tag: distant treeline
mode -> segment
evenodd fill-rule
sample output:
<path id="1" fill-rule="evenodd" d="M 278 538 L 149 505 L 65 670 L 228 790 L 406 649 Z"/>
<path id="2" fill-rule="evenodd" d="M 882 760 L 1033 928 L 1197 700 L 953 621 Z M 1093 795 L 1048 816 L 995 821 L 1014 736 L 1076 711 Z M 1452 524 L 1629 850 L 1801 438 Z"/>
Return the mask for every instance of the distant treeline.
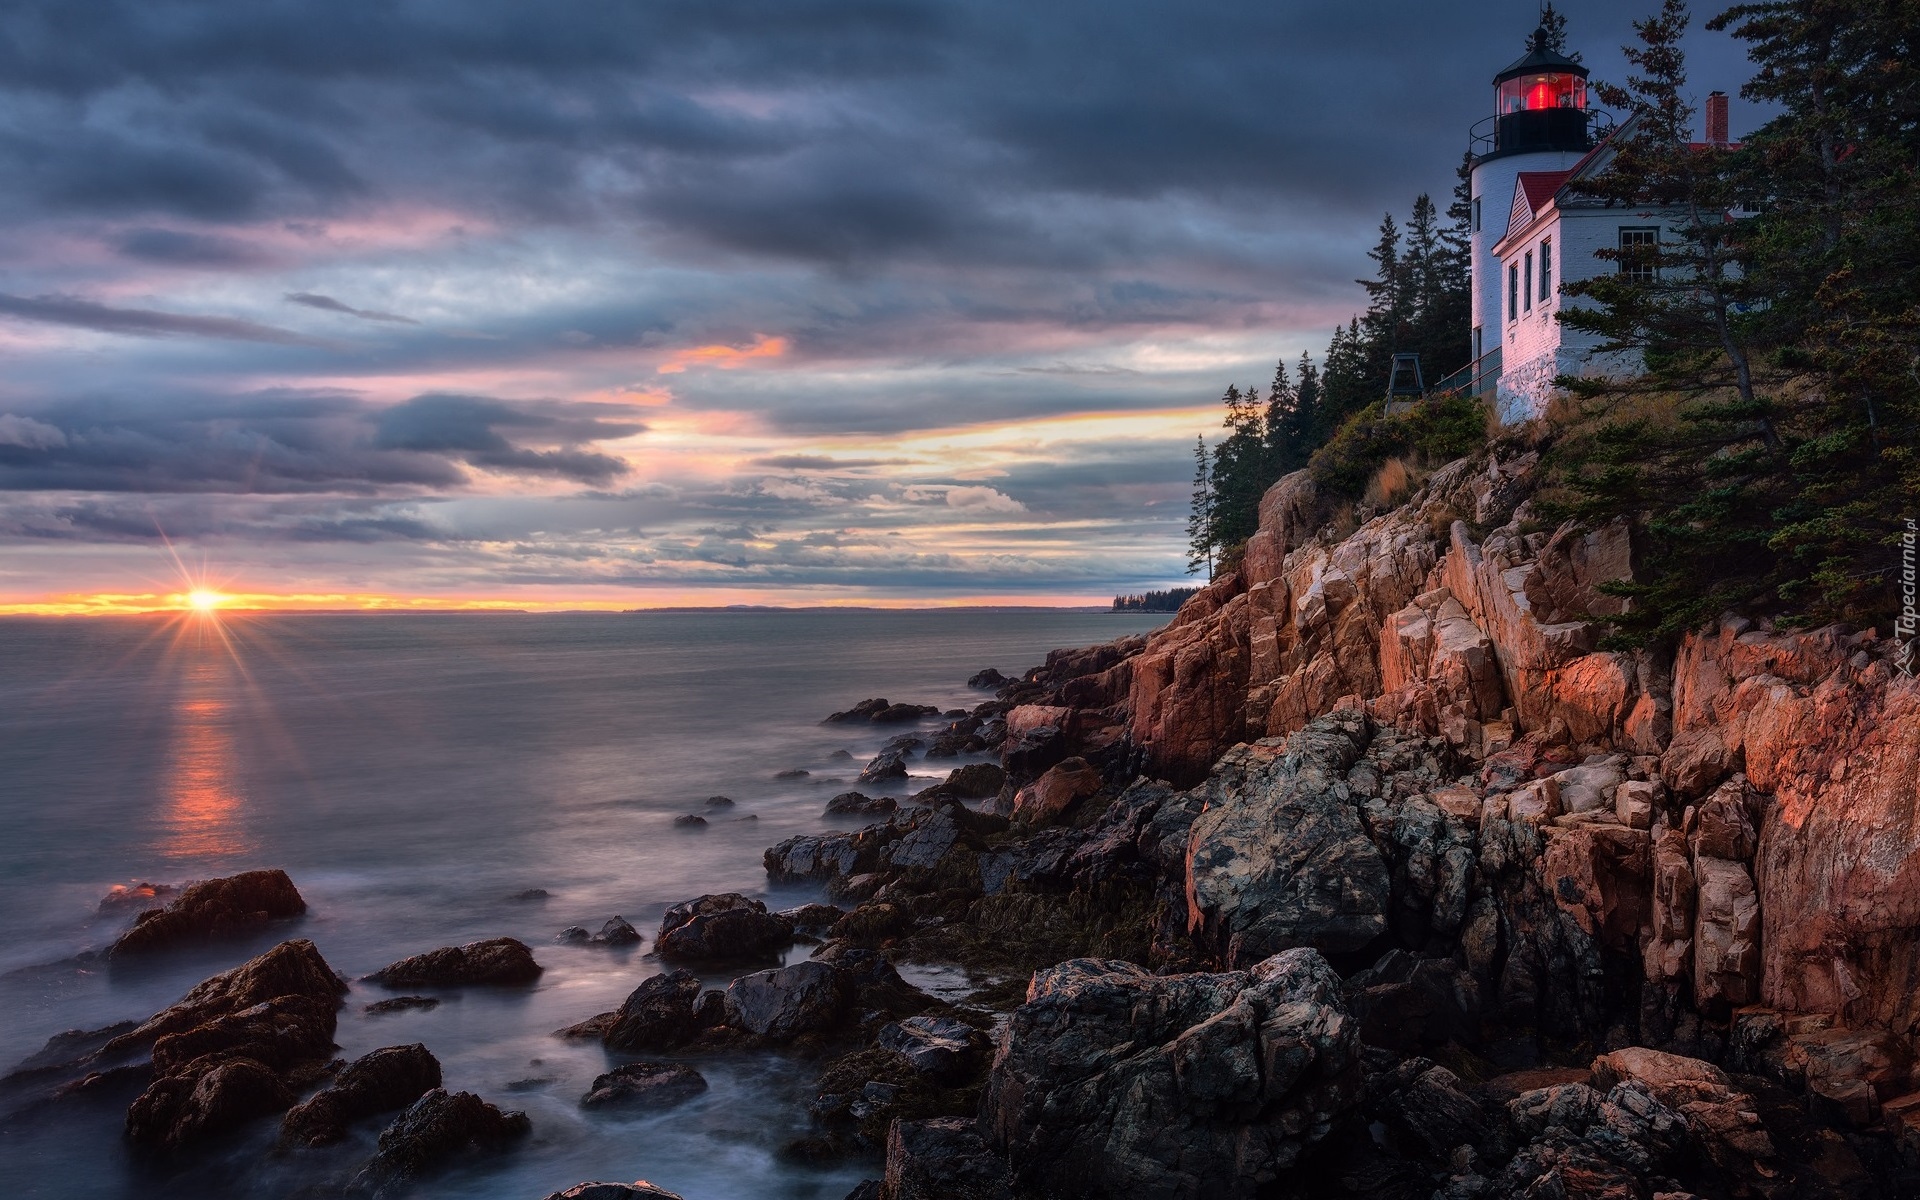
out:
<path id="1" fill-rule="evenodd" d="M 1197 588 L 1175 588 L 1162 591 L 1151 591 L 1139 594 L 1116 596 L 1113 601 L 1113 611 L 1149 612 L 1175 612 L 1190 597 L 1196 593 Z"/>

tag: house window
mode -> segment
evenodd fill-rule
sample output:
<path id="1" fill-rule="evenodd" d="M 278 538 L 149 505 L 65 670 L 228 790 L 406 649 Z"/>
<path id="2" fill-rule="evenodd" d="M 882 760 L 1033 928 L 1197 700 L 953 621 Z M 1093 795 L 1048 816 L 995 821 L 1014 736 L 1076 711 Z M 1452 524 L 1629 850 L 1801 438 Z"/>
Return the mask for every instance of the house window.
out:
<path id="1" fill-rule="evenodd" d="M 1539 290 L 1538 297 L 1543 305 L 1549 301 L 1552 295 L 1552 239 L 1544 239 L 1540 246 Z"/>
<path id="2" fill-rule="evenodd" d="M 1477 232 L 1482 231 L 1481 208 L 1481 198 L 1475 197 L 1472 202 L 1472 231 Z"/>
<path id="3" fill-rule="evenodd" d="M 1633 281 L 1648 282 L 1658 278 L 1658 266 L 1654 258 L 1659 244 L 1659 229 L 1655 227 L 1621 227 L 1619 231 L 1620 273 Z"/>
<path id="4" fill-rule="evenodd" d="M 1483 331 L 1482 326 L 1474 326 L 1472 332 L 1472 351 L 1475 362 L 1484 356 Z"/>
<path id="5" fill-rule="evenodd" d="M 1529 251 L 1524 257 L 1523 305 L 1525 310 L 1530 312 L 1532 307 L 1534 264 L 1533 254 Z"/>
<path id="6" fill-rule="evenodd" d="M 1519 267 L 1515 264 L 1509 264 L 1508 273 L 1508 286 L 1507 315 L 1509 322 L 1517 320 L 1519 313 Z"/>

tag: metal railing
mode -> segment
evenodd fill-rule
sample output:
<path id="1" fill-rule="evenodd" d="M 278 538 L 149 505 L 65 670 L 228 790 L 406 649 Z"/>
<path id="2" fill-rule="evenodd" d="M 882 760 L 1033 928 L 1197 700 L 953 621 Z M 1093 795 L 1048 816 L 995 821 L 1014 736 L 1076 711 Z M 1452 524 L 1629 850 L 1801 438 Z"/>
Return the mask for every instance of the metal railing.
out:
<path id="1" fill-rule="evenodd" d="M 1517 143 L 1510 136 L 1508 145 L 1501 145 L 1498 135 L 1500 114 L 1481 119 L 1469 130 L 1470 150 L 1476 159 L 1499 152 L 1525 152 L 1532 149 L 1552 149 L 1557 147 L 1544 143 L 1537 146 Z M 1596 145 L 1614 131 L 1615 121 L 1611 114 L 1602 109 L 1585 109 L 1584 114 L 1585 132 L 1588 147 Z M 1558 110 L 1535 110 L 1544 113 Z"/>
<path id="2" fill-rule="evenodd" d="M 1496 347 L 1479 358 L 1447 376 L 1434 385 L 1432 392 L 1458 391 L 1475 396 L 1485 395 L 1493 389 L 1501 375 L 1503 347 Z"/>

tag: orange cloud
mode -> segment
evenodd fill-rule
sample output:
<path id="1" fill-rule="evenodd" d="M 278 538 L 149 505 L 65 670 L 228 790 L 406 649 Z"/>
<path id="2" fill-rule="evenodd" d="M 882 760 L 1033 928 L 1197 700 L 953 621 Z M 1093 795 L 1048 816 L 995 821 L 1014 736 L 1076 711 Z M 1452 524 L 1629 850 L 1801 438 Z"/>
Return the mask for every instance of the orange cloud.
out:
<path id="1" fill-rule="evenodd" d="M 753 359 L 778 358 L 785 355 L 789 347 L 788 338 L 757 335 L 753 343 L 743 348 L 719 344 L 706 345 L 673 352 L 657 369 L 658 374 L 675 374 L 684 372 L 689 366 L 709 366 L 721 369 L 734 369 Z"/>

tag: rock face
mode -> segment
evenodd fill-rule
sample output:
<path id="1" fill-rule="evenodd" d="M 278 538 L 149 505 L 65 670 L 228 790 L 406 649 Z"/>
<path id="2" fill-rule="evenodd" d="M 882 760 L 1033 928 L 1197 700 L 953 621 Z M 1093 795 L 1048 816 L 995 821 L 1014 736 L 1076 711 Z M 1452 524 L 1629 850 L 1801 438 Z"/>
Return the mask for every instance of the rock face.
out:
<path id="1" fill-rule="evenodd" d="M 984 1034 L 957 1018 L 921 1016 L 885 1026 L 877 1039 L 878 1045 L 901 1055 L 916 1072 L 940 1078 L 952 1078 L 965 1075 L 984 1055 L 991 1044 Z"/>
<path id="2" fill-rule="evenodd" d="M 689 1101 L 708 1090 L 707 1081 L 699 1072 L 683 1064 L 641 1062 L 626 1064 L 596 1077 L 581 1102 L 585 1108 L 613 1107 L 653 1110 L 669 1108 Z"/>
<path id="3" fill-rule="evenodd" d="M 524 1112 L 503 1111 L 469 1092 L 450 1093 L 438 1087 L 413 1102 L 379 1137 L 378 1152 L 351 1180 L 349 1192 L 380 1196 L 445 1165 L 450 1160 L 465 1153 L 500 1151 L 527 1135 L 532 1126 Z"/>
<path id="4" fill-rule="evenodd" d="M 669 907 L 664 915 L 654 948 L 663 958 L 689 960 L 745 959 L 770 954 L 792 943 L 793 928 L 784 918 L 769 912 L 765 904 L 737 893 L 704 896 Z"/>
<path id="5" fill-rule="evenodd" d="M 1339 978 L 1317 953 L 1292 949 L 1241 971 L 1157 977 L 1128 962 L 1074 960 L 1034 976 L 1027 1003 L 1014 1012 L 991 1070 L 981 1119 L 991 1145 L 1006 1154 L 1020 1188 L 1062 1197 L 1131 1194 L 1250 1197 L 1272 1183 L 1361 1099 L 1357 1024 L 1341 1005 Z"/>
<path id="6" fill-rule="evenodd" d="M 127 1110 L 126 1127 L 130 1140 L 167 1149 L 182 1147 L 292 1106 L 298 1084 L 321 1071 L 332 1049 L 338 1009 L 346 987 L 308 940 L 285 942 L 241 966 L 200 983 L 178 1003 L 107 1044 L 101 1055 L 110 1059 L 150 1045 L 154 1079 Z"/>
<path id="7" fill-rule="evenodd" d="M 1288 739 L 1283 753 L 1249 756 L 1208 779 L 1208 806 L 1191 828 L 1188 861 L 1188 923 L 1191 934 L 1218 948 L 1223 962 L 1245 967 L 1287 947 L 1308 946 L 1331 954 L 1356 951 L 1386 932 L 1391 883 L 1387 861 L 1363 828 L 1346 776 L 1371 740 L 1366 717 L 1355 713 L 1324 719 Z"/>
<path id="8" fill-rule="evenodd" d="M 675 1049 L 693 1038 L 699 1029 L 694 1014 L 694 1003 L 700 992 L 700 981 L 691 971 L 677 970 L 649 978 L 635 989 L 606 1024 L 602 1039 L 610 1049 L 632 1053 L 660 1052 Z"/>
<path id="9" fill-rule="evenodd" d="M 1011 815 L 1014 819 L 1036 824 L 1050 823 L 1063 816 L 1074 803 L 1097 792 L 1102 784 L 1102 777 L 1099 771 L 1080 758 L 1069 758 L 1050 768 L 1037 780 L 1016 794 Z"/>
<path id="10" fill-rule="evenodd" d="M 420 1043 L 376 1049 L 347 1066 L 330 1085 L 287 1112 L 282 1122 L 281 1141 L 295 1145 L 320 1146 L 345 1138 L 349 1124 L 364 1117 L 409 1106 L 423 1094 L 442 1085 L 440 1062 Z"/>
<path id="11" fill-rule="evenodd" d="M 810 960 L 779 969 L 753 973 L 736 979 L 726 990 L 726 1023 L 758 1036 L 778 1040 L 830 1028 L 844 1016 L 851 997 L 848 982 L 840 971 L 826 962 Z"/>
<path id="12" fill-rule="evenodd" d="M 520 985 L 534 982 L 542 972 L 529 947 L 515 939 L 502 937 L 454 947 L 445 947 L 398 961 L 368 976 L 368 980 L 390 988 L 483 985 Z"/>
<path id="13" fill-rule="evenodd" d="M 878 1192 L 882 1200 L 1013 1200 L 1006 1162 L 987 1147 L 973 1121 L 956 1117 L 917 1121 L 894 1121 L 889 1128 L 886 1176 Z"/>
<path id="14" fill-rule="evenodd" d="M 287 874 L 280 870 L 259 870 L 194 884 L 164 908 L 145 910 L 111 948 L 111 956 L 123 957 L 211 941 L 255 930 L 271 921 L 298 916 L 308 908 Z"/>
<path id="15" fill-rule="evenodd" d="M 681 1196 L 641 1180 L 630 1184 L 620 1183 L 592 1182 L 579 1184 L 564 1191 L 550 1194 L 544 1200 L 682 1200 Z"/>

